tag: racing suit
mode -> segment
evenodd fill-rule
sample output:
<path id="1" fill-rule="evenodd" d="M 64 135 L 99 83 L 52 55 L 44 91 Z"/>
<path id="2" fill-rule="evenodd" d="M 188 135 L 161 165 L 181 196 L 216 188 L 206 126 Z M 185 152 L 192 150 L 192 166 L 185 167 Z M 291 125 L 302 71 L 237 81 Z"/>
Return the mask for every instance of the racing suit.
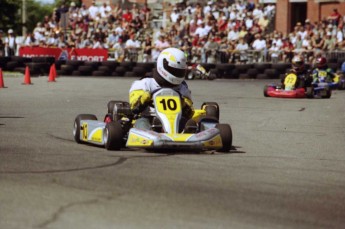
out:
<path id="1" fill-rule="evenodd" d="M 145 78 L 138 80 L 134 81 L 131 86 L 129 92 L 129 101 L 132 112 L 137 114 L 141 114 L 141 118 L 137 119 L 135 123 L 135 128 L 148 129 L 152 128 L 151 127 L 150 121 L 149 117 L 153 115 L 151 114 L 154 112 L 154 108 L 150 107 L 151 97 L 153 93 L 162 88 L 157 82 L 154 78 Z M 186 120 L 191 119 L 194 113 L 193 103 L 191 99 L 191 92 L 188 87 L 187 83 L 184 81 L 180 84 L 171 88 L 180 94 L 182 99 L 182 117 Z"/>

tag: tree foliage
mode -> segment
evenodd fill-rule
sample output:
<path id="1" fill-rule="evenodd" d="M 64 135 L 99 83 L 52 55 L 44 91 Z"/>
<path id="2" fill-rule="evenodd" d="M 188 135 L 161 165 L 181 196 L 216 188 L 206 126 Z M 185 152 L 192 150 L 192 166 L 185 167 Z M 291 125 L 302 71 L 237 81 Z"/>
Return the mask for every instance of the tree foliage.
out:
<path id="1" fill-rule="evenodd" d="M 52 4 L 41 4 L 33 0 L 26 0 L 26 23 L 23 25 L 22 21 L 23 5 L 23 0 L 0 0 L 0 29 L 6 32 L 11 28 L 15 31 L 15 34 L 20 35 L 22 34 L 22 26 L 27 26 L 26 27 L 28 32 L 32 32 L 37 23 L 43 21 L 45 15 L 51 16 L 54 8 L 58 3 Z"/>

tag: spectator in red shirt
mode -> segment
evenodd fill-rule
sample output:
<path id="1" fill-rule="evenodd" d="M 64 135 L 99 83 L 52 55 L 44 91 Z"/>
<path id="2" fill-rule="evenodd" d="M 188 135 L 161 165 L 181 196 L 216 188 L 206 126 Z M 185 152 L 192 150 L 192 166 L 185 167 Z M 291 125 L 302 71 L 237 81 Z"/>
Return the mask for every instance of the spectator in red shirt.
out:
<path id="1" fill-rule="evenodd" d="M 332 20 L 332 24 L 338 26 L 339 22 L 341 18 L 341 16 L 336 8 L 332 10 L 334 11 L 333 12 L 328 18 L 328 20 Z"/>
<path id="2" fill-rule="evenodd" d="M 133 16 L 131 12 L 127 9 L 124 9 L 122 16 L 122 17 L 125 21 L 129 23 L 133 20 Z"/>
<path id="3" fill-rule="evenodd" d="M 291 62 L 292 58 L 294 54 L 293 52 L 294 48 L 293 44 L 291 42 L 288 38 L 284 38 L 283 40 L 283 44 L 281 48 L 283 51 L 283 61 L 284 61 L 287 62 L 285 61 Z"/>

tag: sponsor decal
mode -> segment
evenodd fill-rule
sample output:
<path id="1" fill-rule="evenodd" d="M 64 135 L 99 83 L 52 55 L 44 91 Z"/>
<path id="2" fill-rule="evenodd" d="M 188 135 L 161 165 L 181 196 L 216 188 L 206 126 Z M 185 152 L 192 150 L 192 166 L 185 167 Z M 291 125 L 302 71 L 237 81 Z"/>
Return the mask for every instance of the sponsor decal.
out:
<path id="1" fill-rule="evenodd" d="M 94 49 L 86 48 L 82 49 L 66 48 L 55 48 L 35 47 L 31 47 L 23 46 L 25 47 L 20 47 L 19 51 L 19 55 L 25 57 L 55 57 L 56 60 L 73 60 L 90 61 L 97 62 L 106 61 L 108 57 L 108 50 L 106 49 Z"/>

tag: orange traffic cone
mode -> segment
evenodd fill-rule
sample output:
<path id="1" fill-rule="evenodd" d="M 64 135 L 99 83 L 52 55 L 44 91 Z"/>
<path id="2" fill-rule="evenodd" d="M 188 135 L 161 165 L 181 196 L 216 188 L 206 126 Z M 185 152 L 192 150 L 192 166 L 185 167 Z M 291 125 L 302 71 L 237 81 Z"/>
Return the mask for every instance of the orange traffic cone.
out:
<path id="1" fill-rule="evenodd" d="M 4 83 L 2 70 L 0 67 L 0 88 L 5 88 Z"/>
<path id="2" fill-rule="evenodd" d="M 53 63 L 53 67 L 54 79 L 58 76 L 57 75 L 55 63 Z"/>
<path id="3" fill-rule="evenodd" d="M 24 80 L 23 84 L 26 85 L 30 85 L 31 83 L 30 71 L 28 66 L 26 66 Z"/>
<path id="4" fill-rule="evenodd" d="M 55 64 L 53 64 L 52 66 L 51 64 L 50 70 L 48 82 L 55 82 L 55 75 L 56 77 L 55 68 Z"/>

